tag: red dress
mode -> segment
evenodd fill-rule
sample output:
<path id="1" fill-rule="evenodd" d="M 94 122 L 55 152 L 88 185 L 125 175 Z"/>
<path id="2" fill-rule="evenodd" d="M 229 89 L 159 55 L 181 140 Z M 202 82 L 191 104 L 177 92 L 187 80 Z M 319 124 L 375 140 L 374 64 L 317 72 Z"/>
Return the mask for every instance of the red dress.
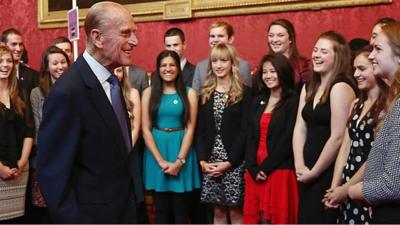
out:
<path id="1" fill-rule="evenodd" d="M 262 182 L 255 182 L 248 171 L 246 171 L 245 178 L 245 193 L 243 211 L 243 220 L 244 224 L 257 224 L 262 220 L 269 223 L 276 224 L 293 224 L 297 223 L 298 202 L 298 191 L 294 169 L 276 169 L 268 176 L 266 181 Z M 259 146 L 257 152 L 257 164 L 260 165 L 267 156 L 268 158 L 268 152 L 266 144 L 268 127 L 271 119 L 271 113 L 264 113 L 261 118 L 260 123 L 260 135 Z"/>

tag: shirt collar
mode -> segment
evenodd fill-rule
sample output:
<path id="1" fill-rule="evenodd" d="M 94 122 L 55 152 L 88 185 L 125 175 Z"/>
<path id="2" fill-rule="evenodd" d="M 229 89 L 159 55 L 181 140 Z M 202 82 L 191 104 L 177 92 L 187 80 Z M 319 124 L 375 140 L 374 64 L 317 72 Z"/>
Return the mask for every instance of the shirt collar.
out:
<path id="1" fill-rule="evenodd" d="M 182 59 L 181 59 L 180 64 L 182 71 L 187 62 L 187 60 L 188 59 L 184 58 Z"/>
<path id="2" fill-rule="evenodd" d="M 86 60 L 89 66 L 92 70 L 100 82 L 100 83 L 104 83 L 108 79 L 111 74 L 108 70 L 95 59 L 85 50 L 83 54 L 84 59 Z"/>

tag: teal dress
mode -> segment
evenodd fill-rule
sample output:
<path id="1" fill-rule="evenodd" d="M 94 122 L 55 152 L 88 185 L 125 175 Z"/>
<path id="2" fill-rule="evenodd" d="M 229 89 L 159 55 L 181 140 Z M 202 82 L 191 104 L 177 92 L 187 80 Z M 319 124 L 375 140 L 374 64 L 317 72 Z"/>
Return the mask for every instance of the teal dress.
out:
<path id="1" fill-rule="evenodd" d="M 153 190 L 159 192 L 167 192 L 167 191 L 179 193 L 191 191 L 196 188 L 200 188 L 200 177 L 196 153 L 193 145 L 186 157 L 186 162 L 182 167 L 177 177 L 165 174 L 147 147 L 146 148 L 144 154 L 144 182 L 146 190 Z M 162 94 L 157 117 L 157 124 L 159 128 L 178 128 L 183 126 L 181 120 L 183 112 L 183 102 L 177 93 L 173 94 Z M 155 143 L 163 158 L 169 162 L 175 162 L 179 153 L 183 138 L 185 134 L 185 130 L 181 130 L 172 132 L 166 132 L 153 128 L 152 133 Z"/>

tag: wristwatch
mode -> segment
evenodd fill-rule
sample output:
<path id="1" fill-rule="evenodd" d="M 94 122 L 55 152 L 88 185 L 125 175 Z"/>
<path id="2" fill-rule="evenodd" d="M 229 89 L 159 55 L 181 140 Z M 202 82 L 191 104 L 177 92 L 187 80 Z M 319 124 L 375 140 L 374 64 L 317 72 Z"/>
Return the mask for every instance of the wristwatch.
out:
<path id="1" fill-rule="evenodd" d="M 183 164 L 187 163 L 185 162 L 187 161 L 183 158 L 178 156 L 177 159 Z"/>

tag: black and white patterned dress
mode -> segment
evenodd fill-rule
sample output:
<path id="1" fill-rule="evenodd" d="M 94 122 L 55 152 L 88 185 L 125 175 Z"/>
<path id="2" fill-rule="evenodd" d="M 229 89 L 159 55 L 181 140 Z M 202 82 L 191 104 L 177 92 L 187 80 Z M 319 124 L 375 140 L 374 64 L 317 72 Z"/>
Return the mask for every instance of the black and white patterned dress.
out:
<path id="1" fill-rule="evenodd" d="M 349 127 L 348 131 L 351 142 L 350 146 L 350 152 L 348 158 L 347 163 L 343 171 L 342 178 L 342 183 L 345 183 L 351 179 L 367 159 L 369 153 L 374 140 L 374 122 L 372 117 L 371 119 L 371 110 L 374 106 L 366 113 L 364 117 L 360 119 L 361 113 L 365 104 L 360 104 L 357 109 L 353 117 L 349 123 Z M 341 213 L 338 219 L 338 223 L 349 224 L 369 224 L 371 220 L 369 216 L 368 208 L 360 205 L 350 200 L 349 200 L 341 206 Z"/>
<path id="2" fill-rule="evenodd" d="M 242 205 L 244 194 L 244 166 L 243 162 L 240 166 L 231 168 L 219 177 L 215 178 L 205 174 L 203 179 L 201 195 L 201 200 L 202 202 L 232 207 Z M 216 124 L 216 135 L 213 149 L 210 158 L 208 159 L 208 163 L 223 161 L 228 160 L 228 155 L 222 141 L 220 129 L 223 118 L 223 114 L 227 95 L 223 93 L 215 91 L 214 96 L 214 103 L 213 107 L 215 124 Z"/>

